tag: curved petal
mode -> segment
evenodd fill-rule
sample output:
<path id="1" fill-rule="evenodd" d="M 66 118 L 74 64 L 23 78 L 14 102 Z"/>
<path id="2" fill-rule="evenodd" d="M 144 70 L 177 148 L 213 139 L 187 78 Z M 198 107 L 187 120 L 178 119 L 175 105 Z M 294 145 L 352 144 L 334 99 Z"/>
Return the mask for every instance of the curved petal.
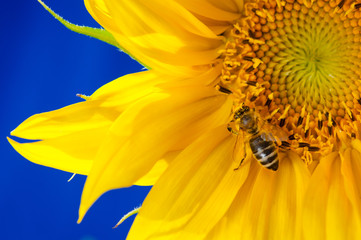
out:
<path id="1" fill-rule="evenodd" d="M 130 186 L 143 176 L 152 168 L 156 161 L 162 158 L 167 151 L 181 150 L 206 130 L 225 123 L 228 117 L 230 111 L 231 105 L 230 101 L 226 101 L 227 97 L 223 95 L 219 95 L 213 88 L 200 87 L 193 86 L 192 88 L 186 87 L 181 87 L 169 90 L 169 96 L 164 94 L 154 94 L 137 103 L 133 107 L 128 109 L 119 117 L 110 130 L 107 138 L 97 156 L 94 165 L 85 185 L 82 197 L 82 201 L 79 212 L 80 219 L 84 216 L 85 212 L 98 197 L 105 192 L 112 189 Z"/>
<path id="2" fill-rule="evenodd" d="M 225 11 L 232 12 L 241 12 L 242 8 L 243 10 L 244 1 L 242 0 L 221 0 L 223 1 L 215 0 L 208 0 L 211 4 Z"/>
<path id="3" fill-rule="evenodd" d="M 347 227 L 348 231 L 345 237 L 349 239 L 361 239 L 361 184 L 361 154 L 359 150 L 355 150 L 358 148 L 348 150 L 345 155 L 342 156 L 342 162 L 341 171 L 343 176 L 345 192 L 351 206 L 351 211 L 349 216 L 349 226 Z M 360 140 L 353 141 L 353 145 L 361 146 Z"/>
<path id="4" fill-rule="evenodd" d="M 244 9 L 244 0 L 230 0 L 233 1 L 236 6 L 237 6 L 238 12 L 242 12 Z"/>
<path id="5" fill-rule="evenodd" d="M 216 35 L 205 25 L 194 16 L 186 9 L 173 0 L 167 1 L 158 0 L 152 1 L 143 0 L 139 1 L 132 1 L 128 0 L 120 1 L 111 1 L 105 2 L 98 0 L 87 0 L 85 3 L 88 10 L 96 20 L 114 36 L 120 44 L 131 53 L 134 57 L 152 68 L 162 71 L 167 70 L 175 70 L 171 65 L 190 67 L 188 66 L 207 64 L 211 63 L 216 59 L 219 54 L 218 50 L 223 44 L 221 38 Z"/>
<path id="6" fill-rule="evenodd" d="M 79 131 L 74 133 L 45 140 L 46 141 L 40 141 L 29 143 L 19 143 L 9 138 L 7 139 L 17 152 L 30 161 L 42 165 L 74 173 L 87 175 L 90 170 L 95 156 L 99 147 L 104 139 L 109 126 L 89 130 Z"/>
<path id="7" fill-rule="evenodd" d="M 357 239 L 361 238 L 360 191 L 359 191 L 360 165 L 359 161 L 361 156 L 360 152 L 352 148 L 348 148 L 340 154 L 337 152 L 332 153 L 322 159 L 314 172 L 310 182 L 309 188 L 305 197 L 305 202 L 303 222 L 303 231 L 304 239 Z"/>
<path id="8" fill-rule="evenodd" d="M 352 204 L 355 208 L 355 210 L 361 214 L 361 176 L 361 141 L 357 139 L 352 142 L 352 147 L 351 154 L 347 157 L 343 157 L 342 166 L 341 170 L 344 177 L 345 183 L 345 187 L 346 193 Z"/>
<path id="9" fill-rule="evenodd" d="M 139 240 L 146 239 L 204 239 L 207 234 L 224 214 L 233 200 L 248 174 L 249 164 L 246 164 L 240 171 L 234 171 L 232 159 L 233 149 L 235 142 L 234 138 L 229 137 L 229 133 L 224 125 L 205 134 L 181 153 L 174 161 L 151 190 L 135 220 L 127 239 L 130 240 L 135 239 Z"/>
<path id="10" fill-rule="evenodd" d="M 223 33 L 232 26 L 235 20 L 241 17 L 241 12 L 236 3 L 231 0 L 229 4 L 225 1 L 200 0 L 196 1 L 190 0 L 175 0 L 180 4 L 193 13 L 193 15 L 209 28 L 214 34 L 219 35 Z"/>
<path id="11" fill-rule="evenodd" d="M 180 4 L 190 11 L 204 17 L 215 20 L 220 21 L 228 21 L 229 23 L 241 17 L 241 14 L 236 4 L 231 0 L 227 5 L 226 1 L 222 1 L 200 0 L 196 1 L 192 0 L 175 0 Z"/>
<path id="12" fill-rule="evenodd" d="M 102 127 L 108 126 L 113 123 L 122 111 L 132 103 L 144 96 L 156 91 L 156 85 L 165 81 L 165 77 L 161 75 L 157 74 L 152 71 L 147 71 L 128 75 L 119 78 L 99 88 L 87 101 L 71 105 L 60 109 L 31 116 L 10 133 L 11 135 L 26 139 L 42 140 L 64 136 L 79 131 L 95 129 Z"/>
<path id="13" fill-rule="evenodd" d="M 164 172 L 167 168 L 170 162 L 172 162 L 177 156 L 180 152 L 181 151 L 172 151 L 174 152 L 169 152 L 165 155 L 163 159 L 157 161 L 149 172 L 134 183 L 134 185 L 145 186 L 150 186 L 154 185 L 159 178 Z"/>
<path id="14" fill-rule="evenodd" d="M 225 239 L 229 240 L 250 239 L 300 239 L 301 231 L 301 223 L 303 199 L 308 183 L 310 175 L 306 166 L 297 154 L 288 151 L 285 153 L 280 153 L 280 166 L 277 172 L 273 172 L 260 166 L 253 158 L 251 162 L 251 170 L 245 183 L 240 190 L 232 205 L 225 216 L 205 239 Z"/>
<path id="15" fill-rule="evenodd" d="M 180 81 L 180 78 L 172 76 L 159 73 L 152 70 L 129 74 L 121 77 L 108 83 L 101 87 L 92 94 L 88 100 L 102 100 L 101 107 L 113 107 L 119 111 L 122 111 L 126 108 L 132 103 L 143 97 L 155 92 L 159 91 L 158 84 L 163 84 L 167 82 L 171 82 Z"/>
<path id="16" fill-rule="evenodd" d="M 79 131 L 90 129 L 95 129 L 100 127 L 109 126 L 116 118 L 119 114 L 119 112 L 115 112 L 103 110 L 99 107 L 100 101 L 83 102 L 74 104 L 57 110 L 33 115 L 27 119 L 11 132 L 11 135 L 23 138 L 25 139 L 40 140 L 55 138 L 70 134 Z"/>
<path id="17" fill-rule="evenodd" d="M 37 142 L 27 143 L 19 143 L 13 140 L 9 139 L 10 144 L 23 156 L 32 162 L 66 171 L 82 174 L 88 174 L 98 150 L 106 136 L 107 131 L 123 110 L 132 103 L 145 96 L 157 91 L 156 85 L 165 81 L 162 75 L 156 74 L 152 71 L 148 71 L 129 75 L 119 78 L 105 85 L 98 90 L 84 102 L 78 103 L 53 111 L 34 115 L 26 120 L 15 129 L 11 134 L 15 136 L 27 139 L 42 140 Z"/>

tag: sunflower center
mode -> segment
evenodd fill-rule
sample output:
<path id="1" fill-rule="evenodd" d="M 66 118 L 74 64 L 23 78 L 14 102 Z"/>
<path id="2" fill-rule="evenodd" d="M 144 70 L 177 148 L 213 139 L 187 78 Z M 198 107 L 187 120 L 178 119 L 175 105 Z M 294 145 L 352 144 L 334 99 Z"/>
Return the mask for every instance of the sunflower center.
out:
<path id="1" fill-rule="evenodd" d="M 264 0 L 258 1 L 246 2 L 243 17 L 235 23 L 233 29 L 225 34 L 227 41 L 225 50 L 222 54 L 223 68 L 221 79 L 219 85 L 223 90 L 227 89 L 234 94 L 235 109 L 244 103 L 255 109 L 259 115 L 271 125 L 277 125 L 290 135 L 296 136 L 301 140 L 313 144 L 324 145 L 322 144 L 334 145 L 337 137 L 334 129 L 339 129 L 351 138 L 358 137 L 358 131 L 354 120 L 360 121 L 361 104 L 361 45 L 360 41 L 361 19 L 361 4 L 352 0 L 323 1 L 286 0 Z"/>

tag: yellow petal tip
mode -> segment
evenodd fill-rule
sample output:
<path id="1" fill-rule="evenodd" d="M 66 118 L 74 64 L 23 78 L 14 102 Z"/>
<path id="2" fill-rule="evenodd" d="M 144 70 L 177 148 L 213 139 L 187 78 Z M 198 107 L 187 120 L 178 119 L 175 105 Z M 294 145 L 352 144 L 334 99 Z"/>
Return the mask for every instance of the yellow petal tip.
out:
<path id="1" fill-rule="evenodd" d="M 86 213 L 88 211 L 83 208 L 85 207 L 82 207 L 82 203 L 79 208 L 79 214 L 77 222 L 77 224 L 80 224 L 84 218 L 84 217 Z"/>
<path id="2" fill-rule="evenodd" d="M 17 150 L 16 147 L 19 143 L 9 137 L 6 137 L 8 141 L 15 150 Z"/>

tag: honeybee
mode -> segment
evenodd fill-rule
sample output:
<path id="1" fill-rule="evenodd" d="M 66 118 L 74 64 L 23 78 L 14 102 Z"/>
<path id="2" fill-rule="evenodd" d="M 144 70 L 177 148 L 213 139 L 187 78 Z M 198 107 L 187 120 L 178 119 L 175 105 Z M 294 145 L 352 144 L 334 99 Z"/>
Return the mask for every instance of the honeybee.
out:
<path id="1" fill-rule="evenodd" d="M 237 131 L 233 129 L 229 124 L 228 130 L 234 134 L 238 135 L 240 131 L 246 132 L 249 136 L 249 144 L 253 154 L 254 158 L 264 167 L 271 170 L 275 171 L 278 169 L 279 163 L 278 150 L 276 145 L 275 140 L 272 134 L 260 131 L 258 124 L 258 118 L 255 113 L 253 109 L 252 110 L 247 106 L 243 106 L 238 110 L 234 113 L 232 122 L 235 124 Z M 246 156 L 246 150 L 244 153 L 245 155 L 241 161 L 240 165 L 241 165 Z M 239 167 L 235 169 L 236 171 Z"/>

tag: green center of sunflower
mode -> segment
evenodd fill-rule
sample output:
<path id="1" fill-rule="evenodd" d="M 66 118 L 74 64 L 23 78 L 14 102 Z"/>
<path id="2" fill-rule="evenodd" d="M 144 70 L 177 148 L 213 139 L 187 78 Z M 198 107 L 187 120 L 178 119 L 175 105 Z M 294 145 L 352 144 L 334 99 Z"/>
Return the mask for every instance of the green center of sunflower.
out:
<path id="1" fill-rule="evenodd" d="M 354 121 L 360 121 L 361 105 L 361 45 L 360 41 L 361 23 L 361 4 L 353 1 L 341 0 L 336 1 L 318 0 L 310 2 L 302 0 L 294 1 L 264 0 L 258 1 L 246 2 L 243 15 L 234 25 L 233 29 L 226 33 L 227 41 L 225 50 L 222 54 L 223 64 L 222 76 L 219 85 L 221 89 L 231 91 L 234 97 L 235 109 L 245 104 L 255 109 L 258 114 L 271 125 L 277 125 L 289 134 L 303 141 L 320 146 L 326 143 L 331 146 L 338 140 L 334 129 L 339 129 L 351 138 L 360 137 Z"/>

